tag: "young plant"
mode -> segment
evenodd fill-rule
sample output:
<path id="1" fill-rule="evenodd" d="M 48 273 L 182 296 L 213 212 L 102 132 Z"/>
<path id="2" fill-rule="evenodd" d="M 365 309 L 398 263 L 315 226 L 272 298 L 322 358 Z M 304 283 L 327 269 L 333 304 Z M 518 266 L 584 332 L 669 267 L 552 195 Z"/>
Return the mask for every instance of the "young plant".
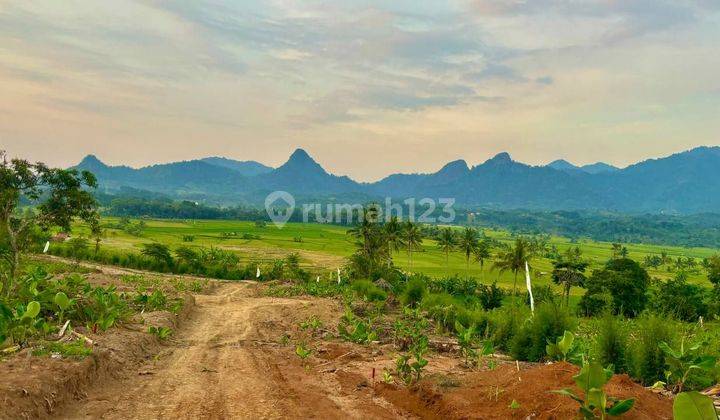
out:
<path id="1" fill-rule="evenodd" d="M 676 393 L 681 393 L 690 375 L 693 371 L 703 371 L 707 372 L 713 370 L 717 363 L 717 358 L 713 356 L 698 354 L 702 344 L 700 343 L 686 349 L 684 337 L 678 350 L 673 349 L 665 342 L 661 342 L 659 345 L 660 350 L 665 354 L 666 365 L 668 369 L 666 372 L 667 383 L 671 385 L 671 390 Z"/>
<path id="2" fill-rule="evenodd" d="M 338 326 L 340 337 L 346 340 L 360 344 L 366 344 L 376 340 L 377 338 L 377 334 L 373 329 L 370 320 L 366 321 L 356 316 L 348 309 L 347 309 Z"/>
<path id="3" fill-rule="evenodd" d="M 308 330 L 312 330 L 313 333 L 323 328 L 323 323 L 316 315 L 312 315 L 311 317 L 304 321 L 299 324 L 300 329 L 304 331 Z"/>
<path id="4" fill-rule="evenodd" d="M 553 392 L 570 397 L 580 404 L 579 413 L 584 418 L 590 420 L 600 419 L 604 420 L 609 416 L 620 416 L 624 414 L 632 408 L 634 404 L 634 399 L 620 400 L 607 396 L 603 389 L 613 375 L 613 370 L 604 368 L 597 362 L 584 362 L 582 368 L 578 374 L 573 377 L 577 385 L 583 392 L 585 399 L 578 396 L 571 389 L 566 389 Z"/>
<path id="5" fill-rule="evenodd" d="M 149 333 L 155 335 L 158 339 L 163 340 L 165 340 L 171 336 L 173 332 L 171 328 L 165 327 L 160 327 L 150 326 L 148 330 Z"/>
<path id="6" fill-rule="evenodd" d="M 565 331 L 562 337 L 559 338 L 555 343 L 549 342 L 546 347 L 546 351 L 549 359 L 557 361 L 568 361 L 574 363 L 581 361 L 581 357 L 575 344 L 575 335 L 569 331 Z"/>
<path id="7" fill-rule="evenodd" d="M 395 321 L 394 326 L 394 341 L 395 345 L 398 349 L 403 351 L 407 350 L 422 336 L 429 327 L 429 322 L 422 314 L 420 310 L 416 309 L 412 309 L 406 306 L 403 310 L 403 314 L 402 318 Z"/>
<path id="8" fill-rule="evenodd" d="M 408 386 L 420 380 L 422 373 L 428 362 L 424 357 L 425 354 L 428 348 L 428 340 L 427 336 L 423 335 L 418 340 L 411 348 L 409 353 L 407 354 L 400 355 L 396 361 L 396 375 Z"/>
<path id="9" fill-rule="evenodd" d="M 62 324 L 64 317 L 65 311 L 75 304 L 75 302 L 73 299 L 69 299 L 67 295 L 63 292 L 58 292 L 55 296 L 53 300 L 55 304 L 59 309 L 59 320 Z"/>
<path id="10" fill-rule="evenodd" d="M 296 355 L 300 358 L 303 364 L 306 368 L 308 367 L 307 362 L 307 360 L 312 353 L 312 349 L 308 348 L 305 343 L 300 342 L 302 343 L 297 344 L 295 351 Z"/>
<path id="11" fill-rule="evenodd" d="M 455 324 L 456 335 L 463 357 L 464 357 L 466 366 L 472 366 L 477 362 L 478 354 L 474 347 L 476 343 L 475 336 L 475 330 L 474 325 L 466 328 L 460 323 L 456 321 Z"/>

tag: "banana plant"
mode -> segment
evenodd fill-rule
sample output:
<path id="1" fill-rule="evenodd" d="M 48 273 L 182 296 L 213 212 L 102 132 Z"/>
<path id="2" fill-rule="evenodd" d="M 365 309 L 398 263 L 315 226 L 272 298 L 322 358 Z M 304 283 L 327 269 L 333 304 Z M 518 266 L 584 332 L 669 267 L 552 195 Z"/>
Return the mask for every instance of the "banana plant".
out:
<path id="1" fill-rule="evenodd" d="M 693 371 L 711 371 L 717 365 L 717 358 L 712 356 L 698 354 L 703 343 L 699 343 L 689 348 L 685 346 L 685 340 L 683 339 L 678 350 L 672 348 L 665 342 L 661 342 L 659 345 L 660 350 L 666 355 L 666 362 L 668 369 L 666 372 L 667 383 L 671 385 L 673 392 L 678 393 L 683 392 L 684 386 Z"/>
<path id="2" fill-rule="evenodd" d="M 630 410 L 634 404 L 634 399 L 621 400 L 607 396 L 603 388 L 613 376 L 613 368 L 604 368 L 599 362 L 584 362 L 582 367 L 579 373 L 573 377 L 576 384 L 584 393 L 584 399 L 579 396 L 569 389 L 565 389 L 552 392 L 567 396 L 580 403 L 579 414 L 588 420 L 605 419 L 609 416 L 621 416 Z"/>
<path id="3" fill-rule="evenodd" d="M 677 420 L 718 420 L 719 418 L 714 406 L 713 400 L 709 397 L 698 392 L 686 392 L 676 395 L 673 406 L 673 417 Z"/>
<path id="4" fill-rule="evenodd" d="M 573 363 L 578 363 L 581 361 L 581 357 L 575 345 L 575 337 L 573 333 L 569 331 L 565 331 L 562 337 L 559 338 L 555 343 L 549 342 L 546 346 L 546 352 L 549 359 L 557 361 L 565 361 Z"/>

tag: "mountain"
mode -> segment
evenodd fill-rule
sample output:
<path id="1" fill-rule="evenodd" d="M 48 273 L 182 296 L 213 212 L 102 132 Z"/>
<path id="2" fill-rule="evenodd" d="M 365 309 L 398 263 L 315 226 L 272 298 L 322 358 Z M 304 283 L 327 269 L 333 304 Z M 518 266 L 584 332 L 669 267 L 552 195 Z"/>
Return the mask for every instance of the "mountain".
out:
<path id="1" fill-rule="evenodd" d="M 608 164 L 601 162 L 581 166 L 577 166 L 563 159 L 558 159 L 546 165 L 547 167 L 566 172 L 583 172 L 591 174 L 606 173 L 617 171 L 618 168 Z"/>
<path id="2" fill-rule="evenodd" d="M 614 172 L 620 169 L 616 167 L 602 162 L 597 162 L 597 163 L 585 165 L 580 167 L 582 171 L 592 174 L 605 173 Z"/>
<path id="3" fill-rule="evenodd" d="M 222 157 L 207 157 L 199 160 L 201 161 L 210 164 L 234 170 L 244 176 L 250 177 L 271 172 L 274 169 L 255 161 L 239 161 Z"/>
<path id="4" fill-rule="evenodd" d="M 545 166 L 558 170 L 565 171 L 575 171 L 580 170 L 580 168 L 563 159 L 559 159 L 552 162 Z"/>
<path id="5" fill-rule="evenodd" d="M 316 200 L 325 203 L 330 199 L 338 202 L 359 203 L 391 197 L 397 200 L 409 198 L 422 199 L 454 198 L 459 207 L 487 207 L 503 209 L 572 210 L 590 209 L 627 212 L 674 213 L 720 212 L 720 147 L 700 147 L 659 159 L 651 159 L 620 169 L 601 163 L 578 167 L 564 160 L 555 161 L 545 166 L 533 166 L 514 161 L 508 153 L 501 153 L 472 168 L 462 159 L 450 162 L 435 173 L 415 174 L 394 174 L 374 183 L 358 183 L 347 177 L 330 174 L 304 150 L 298 148 L 281 167 L 273 169 L 256 162 L 242 162 L 221 158 L 212 158 L 156 165 L 135 169 L 125 166 L 108 166 L 91 154 L 76 166 L 95 173 L 104 192 L 117 193 L 123 188 L 164 194 L 177 199 L 192 199 L 221 205 L 262 204 L 269 191 L 285 190 L 304 201 Z"/>

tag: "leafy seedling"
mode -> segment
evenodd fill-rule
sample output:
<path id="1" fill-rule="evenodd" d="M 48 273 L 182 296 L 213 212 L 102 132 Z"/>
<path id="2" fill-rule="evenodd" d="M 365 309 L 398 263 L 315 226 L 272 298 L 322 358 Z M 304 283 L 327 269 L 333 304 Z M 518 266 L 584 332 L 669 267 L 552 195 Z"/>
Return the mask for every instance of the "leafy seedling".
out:
<path id="1" fill-rule="evenodd" d="M 580 404 L 579 413 L 587 420 L 604 419 L 608 416 L 620 416 L 624 414 L 632 408 L 634 404 L 634 399 L 620 400 L 607 396 L 603 389 L 613 375 L 613 368 L 603 368 L 602 365 L 596 362 L 584 362 L 582 368 L 578 374 L 573 377 L 577 385 L 584 393 L 585 399 L 578 396 L 570 389 L 566 389 L 553 392 L 570 397 Z"/>
<path id="2" fill-rule="evenodd" d="M 153 326 L 149 327 L 148 332 L 154 335 L 160 339 L 161 340 L 165 340 L 171 336 L 173 332 L 171 328 L 165 327 L 156 327 Z"/>
<path id="3" fill-rule="evenodd" d="M 714 406 L 713 400 L 709 397 L 698 392 L 686 392 L 676 395 L 673 406 L 673 413 L 674 419 L 691 420 L 717 420 L 719 418 Z"/>

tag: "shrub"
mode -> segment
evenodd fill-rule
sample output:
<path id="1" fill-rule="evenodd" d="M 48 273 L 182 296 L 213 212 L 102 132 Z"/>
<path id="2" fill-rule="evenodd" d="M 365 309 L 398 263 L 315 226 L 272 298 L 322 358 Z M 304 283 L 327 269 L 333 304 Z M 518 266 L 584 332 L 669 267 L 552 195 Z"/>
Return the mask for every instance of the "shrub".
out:
<path id="1" fill-rule="evenodd" d="M 505 351 L 509 350 L 514 337 L 522 327 L 523 322 L 527 315 L 527 309 L 522 307 L 522 311 L 517 308 L 504 307 L 494 310 L 488 314 L 488 331 L 495 346 L 501 350 Z"/>
<path id="2" fill-rule="evenodd" d="M 523 326 L 512 340 L 511 349 L 511 354 L 516 360 L 539 361 L 546 357 L 546 347 L 548 343 L 556 342 L 566 331 L 573 331 L 577 323 L 575 318 L 563 307 L 556 303 L 546 303 L 539 305 L 534 316 Z"/>
<path id="3" fill-rule="evenodd" d="M 659 347 L 662 342 L 670 343 L 674 342 L 672 331 L 672 323 L 666 318 L 653 315 L 648 315 L 638 321 L 635 329 L 638 335 L 633 347 L 633 376 L 644 385 L 648 386 L 664 378 L 666 361 L 665 354 Z"/>
<path id="4" fill-rule="evenodd" d="M 467 278 L 461 277 L 456 274 L 456 275 L 435 280 L 430 282 L 430 291 L 436 293 L 447 293 L 456 296 L 472 296 L 474 295 L 478 285 L 477 281 L 473 278 Z"/>
<path id="5" fill-rule="evenodd" d="M 477 289 L 477 293 L 480 303 L 485 310 L 490 310 L 501 307 L 503 299 L 505 295 L 504 290 L 498 287 L 496 281 L 493 284 L 489 286 L 481 284 L 478 285 Z"/>
<path id="6" fill-rule="evenodd" d="M 622 328 L 621 321 L 614 317 L 611 313 L 607 312 L 600 322 L 599 327 L 599 332 L 596 338 L 595 345 L 595 353 L 598 361 L 604 366 L 614 365 L 614 373 L 622 373 L 627 372 L 627 356 L 626 351 L 628 343 L 626 332 Z"/>
<path id="7" fill-rule="evenodd" d="M 545 303 L 549 303 L 560 302 L 560 298 L 559 294 L 554 291 L 551 285 L 545 285 L 543 286 L 539 286 L 533 287 L 533 296 L 534 302 L 536 306 Z M 525 292 L 525 302 L 528 306 L 530 303 L 530 298 L 529 293 Z"/>
<path id="8" fill-rule="evenodd" d="M 401 304 L 414 308 L 423 300 L 427 293 L 426 283 L 422 277 L 413 277 L 406 283 L 405 288 L 400 298 Z"/>
<path id="9" fill-rule="evenodd" d="M 608 293 L 597 293 L 593 294 L 587 293 L 582 296 L 578 304 L 578 313 L 582 316 L 590 317 L 598 315 L 610 310 L 612 303 L 612 296 Z"/>
<path id="10" fill-rule="evenodd" d="M 708 306 L 704 299 L 705 295 L 704 289 L 700 286 L 687 283 L 687 275 L 683 272 L 679 272 L 675 278 L 666 282 L 662 282 L 653 290 L 651 300 L 651 306 L 654 311 L 662 315 L 674 317 L 682 321 L 693 322 L 698 320 L 701 316 L 706 317 L 708 313 Z"/>
<path id="11" fill-rule="evenodd" d="M 368 280 L 354 280 L 351 286 L 357 295 L 365 300 L 370 301 L 384 301 L 388 298 L 386 292 L 379 288 L 372 282 Z"/>

